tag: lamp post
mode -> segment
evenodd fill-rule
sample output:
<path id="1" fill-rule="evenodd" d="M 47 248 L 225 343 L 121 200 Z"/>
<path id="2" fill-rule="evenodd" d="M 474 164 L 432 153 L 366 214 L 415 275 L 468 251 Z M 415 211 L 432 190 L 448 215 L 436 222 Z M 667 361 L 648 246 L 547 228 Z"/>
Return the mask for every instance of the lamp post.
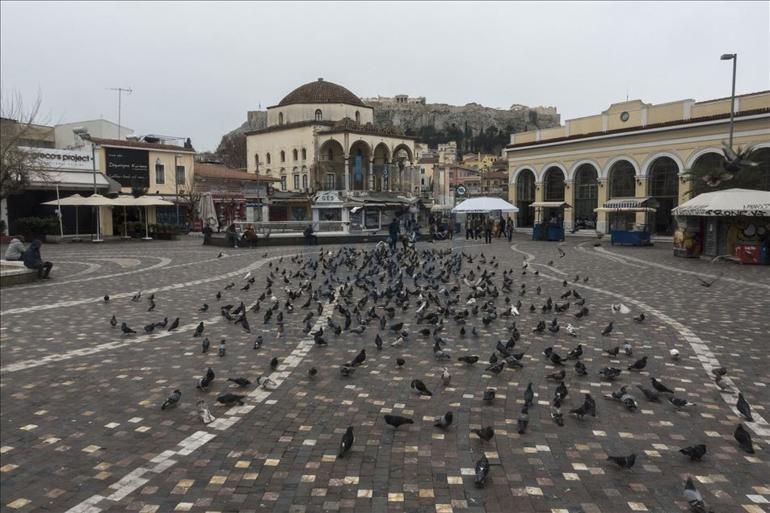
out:
<path id="1" fill-rule="evenodd" d="M 737 61 L 737 53 L 733 53 L 731 54 L 725 54 L 721 55 L 721 60 L 733 60 L 732 84 L 731 103 L 730 117 L 729 140 L 729 145 L 732 150 L 733 144 L 734 122 L 735 98 L 736 75 Z"/>
<path id="2" fill-rule="evenodd" d="M 87 129 L 83 127 L 78 127 L 73 129 L 73 133 L 83 141 L 89 141 L 91 144 L 92 160 L 93 182 L 93 194 L 98 194 L 97 185 L 97 172 L 95 156 L 96 146 L 91 137 Z M 100 214 L 99 207 L 94 207 L 96 231 L 96 239 L 92 238 L 92 242 L 104 242 L 100 235 Z"/>
<path id="3" fill-rule="evenodd" d="M 178 160 L 180 157 L 179 155 L 175 155 L 174 159 L 175 165 L 175 192 L 176 198 L 175 196 L 176 214 L 176 223 L 178 229 L 180 225 L 179 210 L 179 187 L 178 189 L 179 181 Z"/>

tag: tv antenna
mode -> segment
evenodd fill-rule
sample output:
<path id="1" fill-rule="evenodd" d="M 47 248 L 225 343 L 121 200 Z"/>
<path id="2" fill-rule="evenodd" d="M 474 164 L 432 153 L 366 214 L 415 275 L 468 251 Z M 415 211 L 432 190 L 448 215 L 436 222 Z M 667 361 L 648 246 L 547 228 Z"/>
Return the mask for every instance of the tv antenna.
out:
<path id="1" fill-rule="evenodd" d="M 117 139 L 120 140 L 121 136 L 121 117 L 122 97 L 122 93 L 128 93 L 129 95 L 133 92 L 131 88 L 122 88 L 118 87 L 116 88 L 107 88 L 108 90 L 117 91 L 118 95 L 118 134 Z"/>

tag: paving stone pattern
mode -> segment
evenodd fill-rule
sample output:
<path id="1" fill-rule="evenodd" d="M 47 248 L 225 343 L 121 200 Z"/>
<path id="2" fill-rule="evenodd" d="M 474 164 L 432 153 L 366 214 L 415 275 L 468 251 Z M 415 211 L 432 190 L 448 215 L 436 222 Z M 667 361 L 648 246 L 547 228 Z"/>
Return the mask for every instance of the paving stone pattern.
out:
<path id="1" fill-rule="evenodd" d="M 0 479 L 3 511 L 257 512 L 560 512 L 609 513 L 632 511 L 676 512 L 689 510 L 682 496 L 683 480 L 690 475 L 714 512 L 770 512 L 770 473 L 768 451 L 768 320 L 770 316 L 770 274 L 769 269 L 673 258 L 669 247 L 637 248 L 594 247 L 593 241 L 534 242 L 517 235 L 511 243 L 497 238 L 490 246 L 464 240 L 418 245 L 417 250 L 459 250 L 476 258 L 461 271 L 495 270 L 494 282 L 501 287 L 503 270 L 513 269 L 513 292 L 495 299 L 500 312 L 506 295 L 523 303 L 517 325 L 523 335 L 515 350 L 526 350 L 522 370 L 506 369 L 498 376 L 483 371 L 497 340 L 508 340 L 511 318 L 498 318 L 485 328 L 480 316 L 467 320 L 480 334 L 460 336 L 460 326 L 448 317 L 442 335 L 454 359 L 446 365 L 452 376 L 450 386 L 440 384 L 443 364 L 434 360 L 431 339 L 418 334 L 416 297 L 396 317 L 411 335 L 403 347 L 391 347 L 395 335 L 372 322 L 362 334 L 325 332 L 329 347 L 319 348 L 302 332 L 305 309 L 306 294 L 296 300 L 294 313 L 285 313 L 285 332 L 262 321 L 268 297 L 258 313 L 249 313 L 250 334 L 219 315 L 221 304 L 255 304 L 271 271 L 277 277 L 272 291 L 283 306 L 287 287 L 298 288 L 298 277 L 284 285 L 279 269 L 293 273 L 300 268 L 290 257 L 317 259 L 319 248 L 294 247 L 223 251 L 190 241 L 85 245 L 44 245 L 43 255 L 54 262 L 53 280 L 2 290 Z M 556 385 L 544 377 L 555 370 L 541 354 L 547 346 L 564 355 L 581 342 L 589 375 L 581 378 L 567 366 L 565 412 L 579 405 L 587 391 L 598 401 L 598 417 L 581 420 L 566 415 L 563 428 L 551 421 L 549 405 Z M 731 381 L 745 396 L 760 420 L 752 424 L 738 417 L 732 396 L 722 396 L 706 369 L 715 362 L 728 368 Z M 667 402 L 647 403 L 633 385 L 648 384 L 653 375 L 697 405 L 679 411 Z M 591 315 L 578 321 L 574 306 L 564 314 L 541 314 L 539 306 L 573 288 L 585 297 Z M 529 381 L 537 395 L 526 434 L 518 435 L 515 422 Z M 539 320 L 574 324 L 578 336 L 531 333 Z M 604 397 L 625 383 L 636 397 L 640 408 L 635 413 Z M 271 376 L 277 387 L 237 390 L 225 378 Z M 740 421 L 750 429 L 757 451 L 753 456 L 741 451 L 731 435 Z M 474 488 L 474 464 L 484 453 L 492 464 L 487 488 Z M 368 358 L 351 378 L 341 378 L 338 367 L 365 347 Z M 216 407 L 215 397 L 224 390 L 248 394 L 244 407 Z M 180 317 L 180 330 L 143 334 L 144 324 Z M 355 444 L 347 458 L 336 458 L 340 438 L 348 426 L 354 426 Z M 623 471 L 606 461 L 607 454 L 638 454 L 635 467 Z M 704 442 L 709 450 L 702 462 L 690 462 L 678 448 Z M 310 323 L 325 327 L 327 317 L 344 320 L 327 301 Z M 194 384 L 209 366 L 217 372 L 209 393 L 197 391 Z M 395 430 L 382 420 L 386 412 L 411 417 L 415 423 Z M 218 421 L 205 426 L 195 410 L 198 399 L 204 399 Z M 608 364 L 625 369 L 615 383 L 600 380 L 597 371 Z M 212 349 L 205 355 L 192 330 L 202 320 Z M 175 387 L 183 392 L 180 406 L 163 412 L 159 407 Z M 454 425 L 444 432 L 432 426 L 434 417 L 453 410 Z M 635 356 L 607 357 L 602 349 L 631 343 Z M 408 385 L 417 377 L 435 392 L 432 397 L 417 396 Z M 126 337 L 108 323 L 113 314 L 139 333 Z M 643 354 L 649 356 L 648 368 L 634 374 L 624 368 Z M 469 430 L 492 425 L 496 435 L 485 443 Z M 455 360 L 462 353 L 478 354 L 483 360 L 471 367 Z M 610 303 L 627 303 L 633 314 L 612 314 Z M 700 285 L 696 276 L 723 275 L 709 288 Z M 481 400 L 487 386 L 498 392 L 491 405 Z M 241 291 L 247 271 L 257 279 L 248 291 Z M 630 318 L 647 308 L 647 320 L 637 324 Z M 372 342 L 379 331 L 386 344 L 380 352 Z M 615 330 L 605 338 L 600 331 L 613 319 Z M 216 355 L 220 339 L 226 339 L 226 356 Z M 147 298 L 154 291 L 157 307 L 149 313 Z M 257 333 L 265 338 L 261 350 L 252 349 Z M 273 356 L 283 360 L 275 372 L 268 365 Z M 346 267 L 336 279 L 345 280 L 354 274 Z M 679 361 L 669 357 L 672 347 L 681 352 Z M 463 284 L 460 309 L 470 290 Z M 307 375 L 310 367 L 319 369 L 315 379 Z M 143 290 L 139 303 L 130 299 L 139 290 Z M 315 288 L 326 278 L 319 273 Z"/>

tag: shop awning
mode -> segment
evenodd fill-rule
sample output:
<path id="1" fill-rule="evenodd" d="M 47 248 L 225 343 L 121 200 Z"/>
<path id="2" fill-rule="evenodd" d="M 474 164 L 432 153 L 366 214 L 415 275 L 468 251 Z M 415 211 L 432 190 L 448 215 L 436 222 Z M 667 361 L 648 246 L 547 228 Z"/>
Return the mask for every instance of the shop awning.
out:
<path id="1" fill-rule="evenodd" d="M 657 208 L 645 207 L 622 207 L 616 208 L 600 207 L 594 209 L 594 212 L 608 212 L 612 213 L 623 212 L 656 212 Z"/>
<path id="2" fill-rule="evenodd" d="M 534 202 L 529 205 L 530 207 L 551 208 L 573 208 L 569 204 L 565 202 L 555 201 L 541 201 L 539 202 Z"/>
<path id="3" fill-rule="evenodd" d="M 660 204 L 652 197 L 628 197 L 624 198 L 614 198 L 609 200 L 604 203 L 603 208 L 615 210 L 623 208 L 625 209 L 642 208 L 657 208 Z"/>
<path id="4" fill-rule="evenodd" d="M 94 175 L 96 178 L 96 189 L 110 189 L 110 183 L 104 175 L 100 173 L 77 171 L 46 171 L 39 174 L 35 173 L 29 187 L 36 189 L 50 189 L 54 188 L 58 185 L 61 189 L 68 190 L 94 190 Z"/>
<path id="5" fill-rule="evenodd" d="M 697 216 L 720 217 L 748 216 L 755 217 L 770 217 L 770 191 L 764 191 L 734 188 L 726 190 L 705 193 L 701 194 L 677 207 L 672 210 L 672 214 L 676 216 Z"/>

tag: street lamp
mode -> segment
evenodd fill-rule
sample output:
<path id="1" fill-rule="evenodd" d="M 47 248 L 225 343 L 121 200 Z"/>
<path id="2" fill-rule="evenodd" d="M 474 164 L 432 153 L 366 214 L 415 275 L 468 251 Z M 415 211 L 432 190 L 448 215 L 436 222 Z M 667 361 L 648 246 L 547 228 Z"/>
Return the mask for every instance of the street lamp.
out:
<path id="1" fill-rule="evenodd" d="M 182 157 L 179 155 L 175 155 L 174 159 L 175 165 L 175 192 L 176 196 L 175 200 L 176 208 L 176 221 L 177 229 L 180 225 L 179 212 L 179 187 L 178 189 L 179 181 L 179 169 L 178 160 Z"/>
<path id="2" fill-rule="evenodd" d="M 735 91 L 736 79 L 737 57 L 737 53 L 730 54 L 722 54 L 720 58 L 722 60 L 733 60 L 732 86 L 731 103 L 730 118 L 729 145 L 732 150 L 733 144 L 734 123 Z"/>
<path id="3" fill-rule="evenodd" d="M 97 194 L 97 172 L 95 156 L 96 145 L 93 141 L 86 127 L 77 127 L 73 129 L 74 135 L 84 141 L 91 142 L 92 158 L 93 184 L 93 194 Z M 96 239 L 92 238 L 92 242 L 104 242 L 100 235 L 100 207 L 94 207 L 96 230 Z"/>

